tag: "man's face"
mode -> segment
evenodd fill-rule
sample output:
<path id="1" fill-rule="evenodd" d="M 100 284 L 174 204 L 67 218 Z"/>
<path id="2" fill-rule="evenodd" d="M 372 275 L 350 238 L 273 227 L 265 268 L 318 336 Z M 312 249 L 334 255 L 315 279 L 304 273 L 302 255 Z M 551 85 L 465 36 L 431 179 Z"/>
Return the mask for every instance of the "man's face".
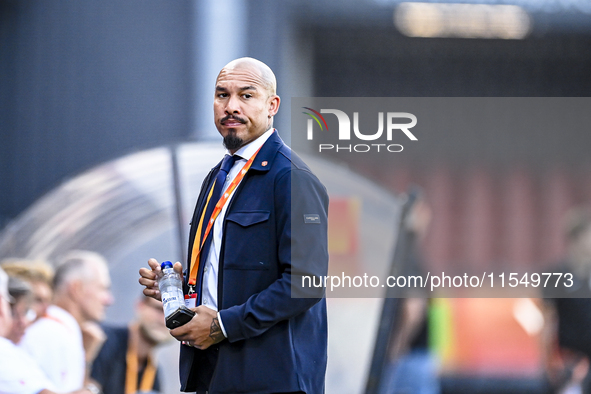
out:
<path id="1" fill-rule="evenodd" d="M 216 93 L 214 101 L 214 115 L 216 127 L 224 139 L 224 144 L 232 154 L 241 147 L 262 135 L 272 125 L 272 117 L 276 114 L 279 107 L 279 96 L 271 95 L 258 70 L 254 67 L 247 65 L 243 65 L 233 68 L 223 69 L 218 76 L 216 83 Z"/>
<path id="2" fill-rule="evenodd" d="M 169 334 L 169 330 L 165 324 L 165 318 L 163 310 L 162 303 L 149 297 L 145 297 L 137 304 L 136 311 L 140 330 L 142 334 L 149 341 L 155 344 L 158 344 L 175 339 Z"/>
<path id="3" fill-rule="evenodd" d="M 40 281 L 33 281 L 31 285 L 33 293 L 33 302 L 30 308 L 36 313 L 36 319 L 43 317 L 46 313 L 48 307 L 51 303 L 53 293 L 51 287 L 47 283 Z"/>
<path id="4" fill-rule="evenodd" d="M 29 312 L 32 301 L 32 297 L 26 296 L 22 296 L 11 306 L 12 310 L 13 323 L 11 330 L 7 336 L 7 339 L 11 340 L 14 344 L 18 344 L 24 335 L 26 328 L 30 325 L 31 321 Z"/>
<path id="5" fill-rule="evenodd" d="M 108 268 L 102 265 L 95 265 L 92 269 L 94 273 L 91 278 L 79 283 L 82 285 L 79 302 L 83 318 L 86 320 L 97 322 L 102 321 L 105 317 L 106 307 L 112 304 L 114 300 L 110 289 L 111 283 Z"/>

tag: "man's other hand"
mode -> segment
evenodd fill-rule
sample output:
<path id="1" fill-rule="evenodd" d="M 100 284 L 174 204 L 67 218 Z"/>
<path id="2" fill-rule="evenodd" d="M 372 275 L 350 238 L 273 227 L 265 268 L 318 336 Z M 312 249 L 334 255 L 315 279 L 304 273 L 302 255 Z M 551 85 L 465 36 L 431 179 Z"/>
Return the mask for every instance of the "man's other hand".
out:
<path id="1" fill-rule="evenodd" d="M 170 331 L 171 335 L 178 340 L 201 350 L 206 349 L 212 345 L 221 342 L 225 337 L 221 329 L 217 316 L 217 312 L 205 306 L 200 306 L 196 308 L 190 308 L 196 313 L 191 321 L 180 327 L 174 329 Z"/>
<path id="2" fill-rule="evenodd" d="M 140 274 L 139 283 L 145 287 L 142 293 L 146 296 L 151 297 L 161 302 L 161 295 L 158 286 L 157 280 L 161 275 L 161 269 L 160 265 L 156 259 L 152 258 L 148 260 L 148 264 L 150 268 L 140 268 L 139 273 Z M 173 267 L 174 270 L 182 276 L 182 265 L 180 262 L 176 262 Z"/>

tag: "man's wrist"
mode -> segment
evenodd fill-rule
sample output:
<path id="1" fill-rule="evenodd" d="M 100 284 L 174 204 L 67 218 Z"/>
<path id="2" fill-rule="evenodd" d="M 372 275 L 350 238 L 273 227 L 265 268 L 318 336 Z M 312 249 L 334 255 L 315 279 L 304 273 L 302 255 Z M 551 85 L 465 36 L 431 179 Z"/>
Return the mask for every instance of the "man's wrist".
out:
<path id="1" fill-rule="evenodd" d="M 222 321 L 221 316 L 219 310 L 217 313 L 217 317 L 220 328 L 225 338 L 227 338 L 227 334 Z"/>
<path id="2" fill-rule="evenodd" d="M 93 394 L 103 394 L 102 390 L 95 384 L 91 382 L 88 382 L 83 388 L 89 391 Z"/>

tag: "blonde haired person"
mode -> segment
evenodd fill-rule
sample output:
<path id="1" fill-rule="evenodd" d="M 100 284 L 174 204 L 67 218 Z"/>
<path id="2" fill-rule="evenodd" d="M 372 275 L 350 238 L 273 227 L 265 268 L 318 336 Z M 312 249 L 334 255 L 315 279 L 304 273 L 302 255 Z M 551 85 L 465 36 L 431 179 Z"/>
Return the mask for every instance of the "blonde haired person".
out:
<path id="1" fill-rule="evenodd" d="M 8 289 L 8 276 L 0 267 L 0 355 L 0 393 L 5 394 L 54 394 L 58 391 L 54 385 L 47 378 L 37 365 L 35 361 L 25 352 L 10 341 L 6 337 L 12 325 L 12 315 L 10 305 L 12 298 L 9 294 Z M 72 391 L 72 394 L 93 394 L 93 392 L 86 389 Z"/>
<path id="2" fill-rule="evenodd" d="M 47 262 L 43 260 L 34 259 L 12 258 L 1 260 L 0 265 L 5 272 L 11 277 L 15 277 L 28 283 L 33 294 L 33 301 L 31 305 L 31 309 L 35 314 L 35 319 L 39 319 L 45 315 L 48 307 L 51 302 L 53 293 L 52 284 L 54 273 L 53 267 Z"/>

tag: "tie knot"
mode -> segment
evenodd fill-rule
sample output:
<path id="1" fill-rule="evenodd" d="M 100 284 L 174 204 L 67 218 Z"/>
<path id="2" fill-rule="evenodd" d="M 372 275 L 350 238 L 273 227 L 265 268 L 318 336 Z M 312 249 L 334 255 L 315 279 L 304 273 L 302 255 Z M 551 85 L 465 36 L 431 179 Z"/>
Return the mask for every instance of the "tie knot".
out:
<path id="1" fill-rule="evenodd" d="M 233 166 L 235 162 L 239 159 L 239 155 L 225 155 L 225 156 L 222 162 L 220 170 L 226 173 L 227 174 Z"/>

